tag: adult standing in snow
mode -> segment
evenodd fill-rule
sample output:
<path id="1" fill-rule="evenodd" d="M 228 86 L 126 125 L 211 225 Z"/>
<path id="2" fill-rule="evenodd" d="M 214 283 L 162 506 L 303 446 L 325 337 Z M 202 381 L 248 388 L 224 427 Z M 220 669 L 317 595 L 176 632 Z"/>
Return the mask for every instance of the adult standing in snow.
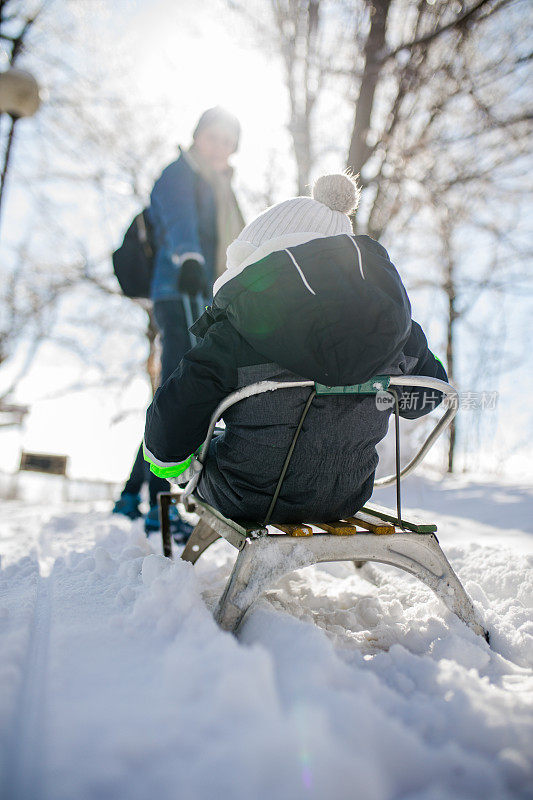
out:
<path id="1" fill-rule="evenodd" d="M 359 191 L 349 175 L 325 175 L 314 184 L 313 197 L 296 197 L 273 206 L 247 225 L 227 250 L 227 271 L 215 282 L 213 303 L 192 329 L 203 340 L 186 355 L 168 381 L 157 392 L 147 414 L 144 449 L 152 471 L 184 483 L 191 475 L 194 455 L 205 439 L 211 416 L 221 401 L 233 391 L 261 380 L 290 381 L 305 378 L 331 387 L 359 384 L 378 374 L 426 375 L 447 381 L 443 366 L 430 351 L 422 329 L 411 317 L 411 307 L 405 288 L 384 247 L 366 235 L 354 236 L 348 214 L 357 206 Z M 323 521 L 346 518 L 361 509 L 372 493 L 378 458 L 375 445 L 386 435 L 391 409 L 379 407 L 373 394 L 312 396 L 306 387 L 291 393 L 269 392 L 242 400 L 224 413 L 225 431 L 212 440 L 197 492 L 224 515 L 236 520 L 264 520 L 268 512 L 276 522 Z M 442 393 L 406 387 L 400 396 L 400 414 L 411 419 L 427 414 L 442 400 Z M 289 447 L 303 414 L 307 414 L 274 508 L 270 507 Z"/>
<path id="2" fill-rule="evenodd" d="M 222 107 L 213 107 L 202 113 L 193 133 L 193 143 L 188 149 L 180 148 L 179 157 L 165 168 L 152 189 L 148 214 L 153 227 L 155 259 L 151 290 L 155 320 L 160 332 L 162 345 L 161 384 L 169 377 L 191 345 L 189 326 L 211 294 L 213 283 L 226 268 L 226 249 L 244 227 L 244 221 L 232 188 L 233 169 L 228 160 L 238 147 L 241 126 L 237 119 Z M 141 445 L 129 478 L 114 508 L 114 513 L 121 513 L 133 519 L 140 516 L 140 491 L 145 480 L 149 480 L 150 510 L 145 519 L 145 529 L 148 534 L 159 529 L 157 494 L 170 488 L 168 482 L 148 471 Z M 175 512 L 171 521 L 172 531 L 177 539 L 186 539 L 192 528 Z"/>

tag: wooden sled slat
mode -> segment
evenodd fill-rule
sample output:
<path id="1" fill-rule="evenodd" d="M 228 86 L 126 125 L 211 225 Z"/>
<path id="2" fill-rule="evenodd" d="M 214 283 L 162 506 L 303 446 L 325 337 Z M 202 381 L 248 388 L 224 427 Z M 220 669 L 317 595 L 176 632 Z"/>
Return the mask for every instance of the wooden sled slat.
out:
<path id="1" fill-rule="evenodd" d="M 375 516 L 370 515 L 360 511 L 355 515 L 351 517 L 347 517 L 345 521 L 364 528 L 377 535 L 389 535 L 394 534 L 395 530 L 394 526 L 387 522 L 380 520 Z"/>
<path id="2" fill-rule="evenodd" d="M 345 521 L 337 521 L 329 523 L 316 523 L 316 526 L 330 534 L 340 536 L 353 535 L 357 533 L 357 530 L 355 525 Z"/>
<path id="3" fill-rule="evenodd" d="M 313 532 L 312 528 L 308 525 L 296 524 L 284 524 L 272 523 L 272 526 L 280 530 L 286 534 L 292 537 L 305 537 L 312 536 Z"/>

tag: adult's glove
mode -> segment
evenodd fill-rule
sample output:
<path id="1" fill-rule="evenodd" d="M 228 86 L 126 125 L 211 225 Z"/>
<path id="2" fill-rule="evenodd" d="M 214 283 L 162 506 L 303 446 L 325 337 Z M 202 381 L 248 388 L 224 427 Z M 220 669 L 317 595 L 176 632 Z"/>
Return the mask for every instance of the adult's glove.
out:
<path id="1" fill-rule="evenodd" d="M 202 265 L 196 259 L 187 259 L 181 266 L 178 278 L 178 289 L 182 294 L 186 294 L 192 296 L 199 294 L 206 295 L 207 291 L 205 276 Z"/>

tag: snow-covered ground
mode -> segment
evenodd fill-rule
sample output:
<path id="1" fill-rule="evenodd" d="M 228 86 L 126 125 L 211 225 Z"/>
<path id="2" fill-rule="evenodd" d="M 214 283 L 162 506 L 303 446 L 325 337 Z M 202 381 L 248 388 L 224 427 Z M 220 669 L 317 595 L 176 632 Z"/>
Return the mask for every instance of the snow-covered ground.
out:
<path id="1" fill-rule="evenodd" d="M 364 800 L 440 800 L 470 798 L 497 799 L 532 797 L 533 581 L 533 491 L 524 486 L 457 479 L 440 483 L 416 478 L 405 483 L 405 505 L 439 524 L 439 540 L 492 635 L 492 649 L 455 618 L 421 583 L 390 567 L 366 565 L 367 581 L 348 564 L 323 565 L 290 574 L 252 609 L 236 638 L 217 629 L 211 615 L 236 553 L 227 543 L 217 542 L 196 565 L 162 559 L 159 540 L 145 540 L 141 523 L 111 516 L 106 505 L 3 503 L 0 527 L 0 795 L 5 798 L 55 800 L 254 798 L 360 798 Z M 393 496 L 385 490 L 375 500 L 390 504 Z"/>

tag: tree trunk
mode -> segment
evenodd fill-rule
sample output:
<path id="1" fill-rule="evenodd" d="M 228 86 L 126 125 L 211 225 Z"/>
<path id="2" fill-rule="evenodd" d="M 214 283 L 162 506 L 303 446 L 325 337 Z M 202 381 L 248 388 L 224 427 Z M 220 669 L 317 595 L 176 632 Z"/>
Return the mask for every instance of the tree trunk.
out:
<path id="1" fill-rule="evenodd" d="M 297 166 L 297 188 L 298 196 L 306 196 L 310 178 L 311 157 L 310 152 L 310 139 L 309 120 L 303 115 L 293 114 L 290 122 L 289 129 L 292 137 L 294 153 Z"/>
<path id="2" fill-rule="evenodd" d="M 1 209 L 2 201 L 4 190 L 7 173 L 8 172 L 10 156 L 12 148 L 14 137 L 15 126 L 17 119 L 16 117 L 11 117 L 10 129 L 8 135 L 7 142 L 4 154 L 4 159 L 0 179 L 0 211 Z"/>
<path id="3" fill-rule="evenodd" d="M 351 169 L 354 174 L 359 174 L 366 163 L 372 151 L 367 142 L 374 102 L 374 97 L 381 70 L 381 59 L 386 39 L 386 26 L 391 0 L 373 0 L 370 4 L 370 30 L 365 44 L 364 53 L 365 63 L 356 108 L 354 123 L 348 152 L 347 167 Z"/>
<path id="4" fill-rule="evenodd" d="M 320 0 L 299 0 L 286 6 L 276 2 L 272 3 L 280 39 L 280 47 L 285 66 L 290 108 L 290 118 L 288 129 L 291 136 L 297 171 L 297 191 L 299 196 L 307 195 L 314 158 L 312 142 L 312 115 L 320 89 L 321 77 L 320 69 L 315 65 L 319 58 L 318 32 L 320 25 Z"/>

